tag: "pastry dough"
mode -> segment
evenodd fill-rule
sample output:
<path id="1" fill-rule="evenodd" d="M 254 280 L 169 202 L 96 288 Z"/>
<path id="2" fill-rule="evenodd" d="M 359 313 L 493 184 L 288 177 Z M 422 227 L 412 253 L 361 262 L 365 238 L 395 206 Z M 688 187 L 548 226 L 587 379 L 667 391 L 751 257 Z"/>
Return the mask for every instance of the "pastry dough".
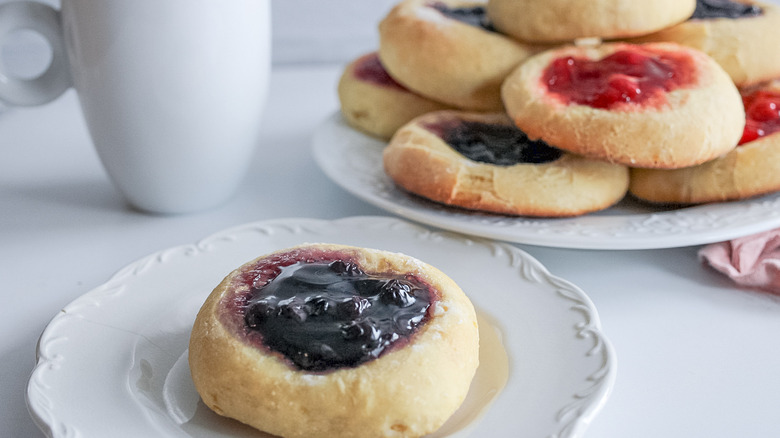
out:
<path id="1" fill-rule="evenodd" d="M 672 170 L 632 169 L 630 187 L 631 193 L 637 198 L 654 203 L 669 204 L 693 204 L 737 200 L 753 197 L 774 192 L 780 190 L 780 133 L 776 132 L 742 144 L 728 154 L 703 164 L 687 168 Z M 774 92 L 780 102 L 780 80 L 744 90 L 746 96 L 756 91 L 767 90 Z M 780 108 L 774 106 L 775 125 L 780 124 Z"/>
<path id="2" fill-rule="evenodd" d="M 449 106 L 424 97 L 409 90 L 396 82 L 384 69 L 376 52 L 361 56 L 347 65 L 338 83 L 338 94 L 341 106 L 341 113 L 349 125 L 363 132 L 385 140 L 389 139 L 396 130 L 416 117 L 425 113 L 449 108 Z"/>
<path id="3" fill-rule="evenodd" d="M 487 12 L 495 27 L 503 32 L 521 40 L 535 42 L 564 42 L 582 38 L 590 38 L 594 37 L 608 39 L 642 35 L 657 31 L 681 22 L 691 16 L 696 4 L 696 0 L 656 0 L 650 1 L 620 0 L 488 0 Z"/>
<path id="4" fill-rule="evenodd" d="M 379 55 L 388 72 L 399 82 L 415 92 L 437 101 L 443 102 L 458 108 L 479 111 L 503 110 L 500 94 L 501 82 L 519 63 L 538 50 L 501 34 L 445 16 L 436 6 L 451 8 L 484 8 L 484 3 L 473 1 L 445 0 L 434 2 L 427 0 L 404 0 L 395 6 L 379 24 Z"/>
<path id="5" fill-rule="evenodd" d="M 205 404 L 219 414 L 236 419 L 266 432 L 284 437 L 418 437 L 438 429 L 464 400 L 478 364 L 478 329 L 474 308 L 462 290 L 446 275 L 434 267 L 406 255 L 378 250 L 331 244 L 309 244 L 278 251 L 245 264 L 228 275 L 214 290 L 198 313 L 191 336 L 189 358 L 193 381 Z M 431 299 L 425 318 L 410 337 L 399 340 L 376 358 L 357 365 L 317 371 L 307 371 L 293 364 L 291 359 L 265 346 L 263 335 L 248 328 L 246 317 L 253 288 L 273 284 L 283 265 L 340 261 L 349 267 L 347 277 L 355 273 L 354 266 L 366 273 L 408 278 L 428 286 Z"/>
<path id="6" fill-rule="evenodd" d="M 628 187 L 628 169 L 624 166 L 588 159 L 560 151 L 557 159 L 536 164 L 528 163 L 500 165 L 474 161 L 457 151 L 442 139 L 441 128 L 464 123 L 475 123 L 512 130 L 517 138 L 524 138 L 522 132 L 516 129 L 504 113 L 484 114 L 444 111 L 422 115 L 399 130 L 384 151 L 383 159 L 386 172 L 400 187 L 410 192 L 437 202 L 470 209 L 506 214 L 551 217 L 573 216 L 607 208 L 623 198 Z M 538 145 L 529 147 L 552 148 Z"/>
<path id="7" fill-rule="evenodd" d="M 569 46 L 553 49 L 533 57 L 519 66 L 507 79 L 503 86 L 502 93 L 508 113 L 517 126 L 533 138 L 539 138 L 562 149 L 587 156 L 634 167 L 663 168 L 678 168 L 699 164 L 726 153 L 734 148 L 741 136 L 745 121 L 745 116 L 739 92 L 727 74 L 710 57 L 696 50 L 670 43 L 637 45 L 611 43 L 594 46 Z M 566 100 L 551 92 L 545 77 L 550 66 L 570 59 L 601 60 L 618 52 L 632 54 L 636 53 L 654 59 L 670 59 L 681 66 L 681 78 L 689 77 L 689 82 L 669 91 L 659 91 L 645 103 L 623 102 L 611 108 L 599 108 Z"/>
<path id="8" fill-rule="evenodd" d="M 677 25 L 637 39 L 632 42 L 657 42 L 661 41 L 674 42 L 703 51 L 720 64 L 738 86 L 751 85 L 780 76 L 780 52 L 777 48 L 777 43 L 780 39 L 780 6 L 769 3 L 742 0 L 738 3 L 760 6 L 762 15 L 733 18 L 691 19 Z"/>

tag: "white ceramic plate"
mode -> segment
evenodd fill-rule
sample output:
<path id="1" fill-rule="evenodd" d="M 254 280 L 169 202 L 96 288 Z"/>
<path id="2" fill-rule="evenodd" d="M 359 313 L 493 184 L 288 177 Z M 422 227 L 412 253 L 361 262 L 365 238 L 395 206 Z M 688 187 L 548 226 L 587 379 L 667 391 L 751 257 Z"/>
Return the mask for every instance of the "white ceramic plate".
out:
<path id="1" fill-rule="evenodd" d="M 392 217 L 358 217 L 331 221 L 292 219 L 254 223 L 222 231 L 197 243 L 157 252 L 124 268 L 104 284 L 67 305 L 51 322 L 39 340 L 38 361 L 28 384 L 28 406 L 39 427 L 50 437 L 263 437 L 267 436 L 236 422 L 219 417 L 203 405 L 193 387 L 187 365 L 186 353 L 191 325 L 197 311 L 213 287 L 231 270 L 264 253 L 306 242 L 327 242 L 371 247 L 406 253 L 439 267 L 461 285 L 474 303 L 480 317 L 481 363 L 463 406 L 434 437 L 579 437 L 607 399 L 615 379 L 616 361 L 612 348 L 602 332 L 596 310 L 584 292 L 566 281 L 551 275 L 538 261 L 511 245 L 445 232 L 435 232 Z"/>
<path id="2" fill-rule="evenodd" d="M 677 209 L 651 208 L 628 198 L 617 205 L 604 211 L 574 218 L 546 219 L 507 216 L 475 212 L 444 206 L 407 193 L 398 189 L 383 171 L 381 153 L 385 143 L 353 130 L 345 124 L 337 112 L 326 119 L 316 131 L 313 141 L 314 156 L 318 164 L 328 177 L 350 193 L 374 205 L 405 218 L 446 229 L 499 240 L 543 246 L 588 249 L 647 249 L 689 246 L 727 240 L 780 226 L 780 193 L 745 201 L 713 204 Z"/>

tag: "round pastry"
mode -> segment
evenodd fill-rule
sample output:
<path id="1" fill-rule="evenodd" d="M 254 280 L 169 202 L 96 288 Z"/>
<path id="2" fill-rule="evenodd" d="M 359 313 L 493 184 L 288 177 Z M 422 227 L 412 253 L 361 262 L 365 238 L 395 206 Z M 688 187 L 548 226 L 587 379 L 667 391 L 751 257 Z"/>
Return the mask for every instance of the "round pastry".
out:
<path id="1" fill-rule="evenodd" d="M 741 136 L 745 120 L 739 92 L 724 70 L 708 56 L 699 51 L 671 43 L 638 44 L 612 43 L 595 46 L 569 46 L 551 50 L 533 57 L 519 66 L 506 80 L 502 91 L 507 111 L 518 127 L 532 138 L 540 138 L 548 143 L 572 152 L 634 167 L 661 168 L 677 168 L 700 164 L 732 150 Z"/>
<path id="2" fill-rule="evenodd" d="M 487 13 L 497 29 L 524 41 L 539 42 L 560 42 L 593 37 L 608 39 L 642 35 L 657 31 L 681 22 L 691 16 L 695 7 L 695 0 L 662 0 L 646 1 L 624 0 L 488 0 Z"/>
<path id="3" fill-rule="evenodd" d="M 438 269 L 406 255 L 364 248 L 329 244 L 309 244 L 278 251 L 253 260 L 233 271 L 215 288 L 198 313 L 190 338 L 189 361 L 193 381 L 204 403 L 218 414 L 239 420 L 265 432 L 284 437 L 418 437 L 438 429 L 463 402 L 478 364 L 478 329 L 474 307 L 459 287 Z"/>
<path id="4" fill-rule="evenodd" d="M 628 169 L 624 166 L 588 159 L 564 152 L 539 141 L 529 141 L 526 135 L 514 126 L 505 113 L 485 114 L 443 111 L 421 116 L 399 130 L 384 151 L 383 159 L 386 172 L 396 184 L 407 191 L 440 203 L 470 209 L 504 214 L 549 217 L 575 216 L 607 208 L 623 198 L 628 187 Z"/>
<path id="5" fill-rule="evenodd" d="M 409 90 L 390 77 L 382 65 L 377 53 L 375 52 L 361 56 L 347 65 L 338 84 L 338 94 L 341 105 L 341 113 L 349 125 L 363 132 L 386 140 L 390 138 L 396 130 L 416 117 L 425 113 L 449 108 L 448 106 L 424 97 Z"/>
<path id="6" fill-rule="evenodd" d="M 668 170 L 632 169 L 630 191 L 637 198 L 654 203 L 671 204 L 693 204 L 744 199 L 774 192 L 780 190 L 780 80 L 744 89 L 742 93 L 746 111 L 747 123 L 740 144 L 736 149 L 721 157 L 700 165 L 682 169 Z"/>
<path id="7" fill-rule="evenodd" d="M 503 80 L 517 65 L 533 52 L 530 47 L 492 30 L 492 26 L 484 20 L 485 14 L 484 3 L 453 0 L 404 0 L 393 8 L 379 24 L 379 54 L 383 64 L 392 77 L 411 90 L 430 98 L 459 108 L 480 111 L 503 110 L 499 88 Z"/>
<path id="8" fill-rule="evenodd" d="M 780 40 L 780 5 L 746 0 L 735 1 L 723 0 L 698 0 L 696 10 L 692 18 L 680 24 L 636 40 L 633 42 L 649 42 L 666 41 L 679 43 L 705 52 L 723 67 L 737 85 L 744 86 L 772 79 L 780 76 L 780 52 L 776 47 L 776 42 Z"/>

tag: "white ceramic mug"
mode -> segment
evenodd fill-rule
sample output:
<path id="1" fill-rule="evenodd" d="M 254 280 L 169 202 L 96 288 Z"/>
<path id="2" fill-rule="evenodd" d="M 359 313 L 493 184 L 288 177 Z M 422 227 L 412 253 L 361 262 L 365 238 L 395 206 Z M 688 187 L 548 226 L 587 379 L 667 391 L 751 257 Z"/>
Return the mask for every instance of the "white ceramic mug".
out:
<path id="1" fill-rule="evenodd" d="M 14 78 L 0 72 L 0 99 L 11 105 L 39 105 L 56 98 L 72 85 L 75 89 L 94 145 L 110 177 L 129 203 L 142 210 L 158 213 L 187 213 L 215 206 L 230 197 L 244 178 L 258 141 L 260 123 L 269 81 L 271 41 L 270 0 L 62 0 L 60 12 L 43 4 L 26 1 L 0 4 L 0 45 L 4 36 L 15 30 L 31 30 L 43 36 L 51 46 L 52 58 L 49 68 L 36 78 Z"/>

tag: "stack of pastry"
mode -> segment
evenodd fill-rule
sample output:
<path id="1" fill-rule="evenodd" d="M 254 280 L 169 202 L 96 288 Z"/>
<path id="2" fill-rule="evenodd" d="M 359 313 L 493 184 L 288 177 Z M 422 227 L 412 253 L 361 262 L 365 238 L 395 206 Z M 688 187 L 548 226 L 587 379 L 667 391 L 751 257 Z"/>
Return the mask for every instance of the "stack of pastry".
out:
<path id="1" fill-rule="evenodd" d="M 488 0 L 484 2 L 449 0 L 403 0 L 379 23 L 379 50 L 351 62 L 340 79 L 339 94 L 343 118 L 356 129 L 389 141 L 383 155 L 385 172 L 404 190 L 447 205 L 505 214 L 551 217 L 575 216 L 607 208 L 630 194 L 649 203 L 688 204 L 744 199 L 780 190 L 780 161 L 772 159 L 780 150 L 780 135 L 769 135 L 780 129 L 780 79 L 780 54 L 769 46 L 780 37 L 780 11 L 777 6 L 746 0 L 667 0 L 647 2 L 628 0 Z"/>

